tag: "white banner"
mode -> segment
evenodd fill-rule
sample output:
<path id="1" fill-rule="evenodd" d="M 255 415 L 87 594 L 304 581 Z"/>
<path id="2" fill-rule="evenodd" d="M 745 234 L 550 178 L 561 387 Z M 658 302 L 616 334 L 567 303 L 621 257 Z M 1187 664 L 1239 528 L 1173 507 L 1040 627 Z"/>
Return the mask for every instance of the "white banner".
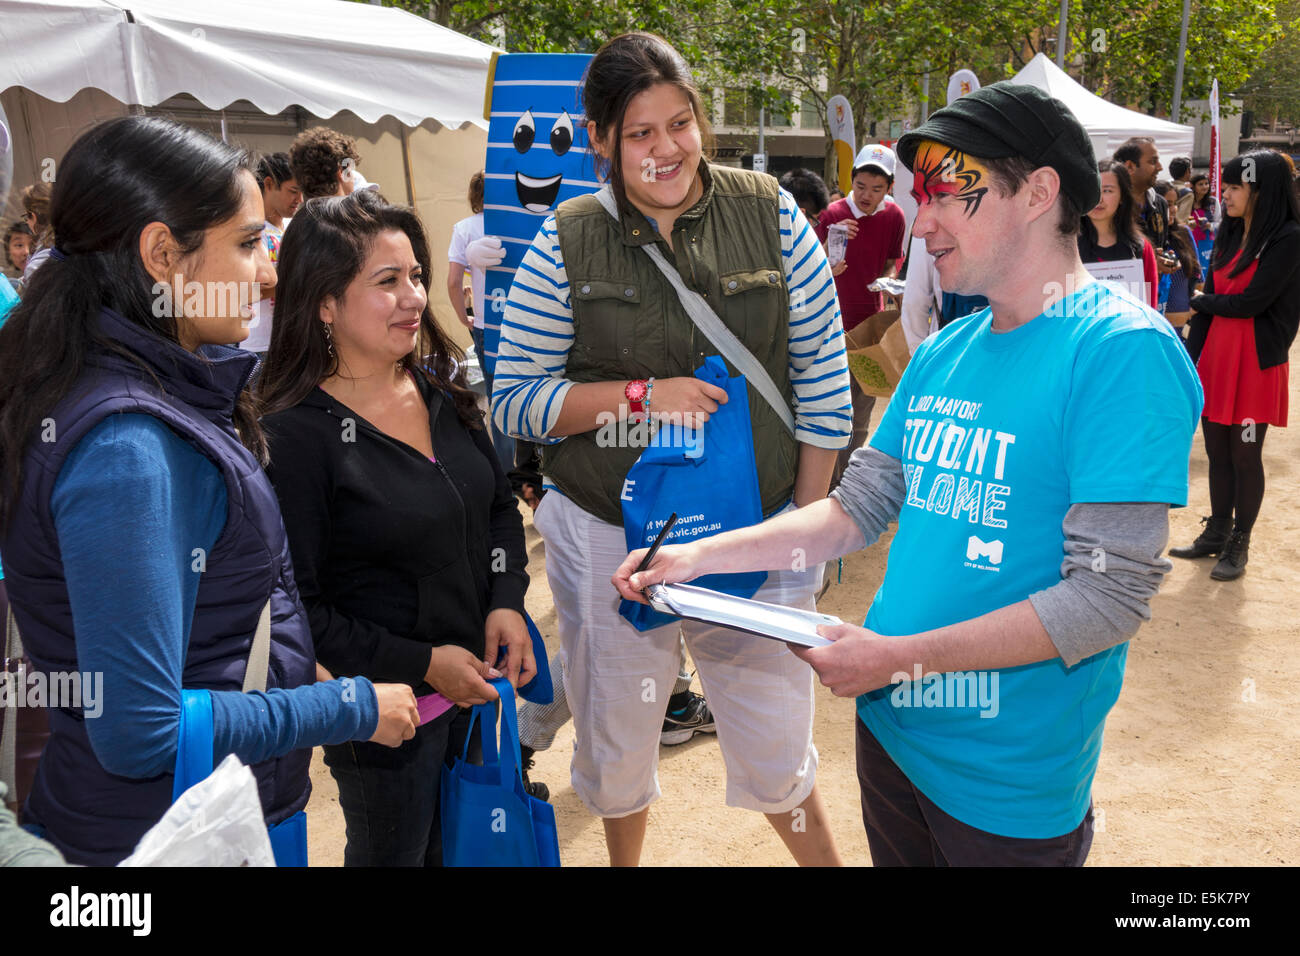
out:
<path id="1" fill-rule="evenodd" d="M 1220 116 L 1218 78 L 1213 80 L 1210 96 L 1211 123 L 1210 134 L 1210 192 L 1216 201 L 1216 205 L 1221 211 L 1221 167 L 1222 163 L 1220 153 Z"/>
<path id="2" fill-rule="evenodd" d="M 852 165 L 856 150 L 856 141 L 852 109 L 847 98 L 842 95 L 834 95 L 827 103 L 828 126 L 831 132 L 838 167 L 836 181 L 840 192 L 847 196 L 851 189 Z"/>
<path id="3" fill-rule="evenodd" d="M 950 76 L 947 88 L 947 103 L 950 104 L 962 96 L 979 89 L 980 83 L 975 73 L 969 69 L 959 69 Z"/>

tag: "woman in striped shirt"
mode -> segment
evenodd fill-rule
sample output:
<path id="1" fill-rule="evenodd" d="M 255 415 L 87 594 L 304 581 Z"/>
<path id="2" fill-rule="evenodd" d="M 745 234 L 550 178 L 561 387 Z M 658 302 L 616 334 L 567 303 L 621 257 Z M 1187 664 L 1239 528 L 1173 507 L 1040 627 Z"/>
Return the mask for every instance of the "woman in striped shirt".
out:
<path id="1" fill-rule="evenodd" d="M 638 863 L 649 805 L 657 796 L 657 751 L 665 704 L 658 691 L 673 686 L 680 629 L 671 625 L 640 633 L 620 617 L 610 576 L 627 555 L 619 501 L 624 479 L 639 451 L 611 446 L 599 424 L 642 414 L 690 416 L 703 425 L 726 394 L 691 374 L 716 350 L 691 322 L 672 287 L 639 247 L 653 243 L 765 367 L 794 409 L 794 436 L 750 386 L 755 453 L 765 516 L 825 497 L 838 450 L 847 443 L 852 421 L 844 341 L 834 282 L 821 247 L 795 202 L 771 177 L 709 165 L 703 157 L 708 134 L 695 85 L 681 56 L 658 36 L 631 33 L 611 40 L 593 58 L 582 86 L 589 141 L 621 211 L 617 222 L 587 195 L 568 201 L 545 221 L 516 274 L 503 317 L 493 396 L 493 419 L 504 432 L 543 445 L 546 495 L 533 520 L 548 545 L 547 566 L 565 655 L 566 683 L 577 734 L 571 779 L 581 800 L 604 821 L 611 864 Z M 728 773 L 727 803 L 765 813 L 799 863 L 839 863 L 815 784 L 811 671 L 779 644 L 685 621 L 680 625 L 712 707 Z M 789 572 L 773 572 L 755 598 L 810 609 L 821 569 L 806 570 L 796 554 Z"/>

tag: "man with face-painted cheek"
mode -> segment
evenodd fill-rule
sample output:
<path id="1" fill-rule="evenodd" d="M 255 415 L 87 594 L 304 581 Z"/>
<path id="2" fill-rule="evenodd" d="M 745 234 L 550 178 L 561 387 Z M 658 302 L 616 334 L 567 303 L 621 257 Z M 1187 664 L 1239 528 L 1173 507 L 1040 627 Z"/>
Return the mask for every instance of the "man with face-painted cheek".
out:
<path id="1" fill-rule="evenodd" d="M 949 324 L 919 345 L 869 445 L 858 451 L 831 498 L 752 528 L 682 548 L 663 548 L 649 572 L 627 575 L 630 588 L 707 573 L 775 567 L 799 546 L 813 562 L 868 546 L 897 519 L 885 577 L 862 626 L 822 628 L 830 646 L 795 650 L 838 696 L 857 696 L 857 755 L 864 825 L 876 865 L 1081 865 L 1092 843 L 1091 791 L 1105 719 L 1122 686 L 1128 641 L 1149 616 L 1149 602 L 1171 565 L 1164 558 L 1168 508 L 1186 504 L 1188 453 L 1203 400 L 1197 376 L 1177 336 L 1159 314 L 1125 292 L 1094 282 L 1079 260 L 1076 238 L 1081 212 L 1097 205 L 1101 187 L 1089 138 L 1065 105 L 1034 88 L 999 82 L 963 97 L 899 140 L 899 159 L 913 170 L 918 208 L 913 235 L 924 239 L 945 292 L 987 296 L 990 307 Z"/>

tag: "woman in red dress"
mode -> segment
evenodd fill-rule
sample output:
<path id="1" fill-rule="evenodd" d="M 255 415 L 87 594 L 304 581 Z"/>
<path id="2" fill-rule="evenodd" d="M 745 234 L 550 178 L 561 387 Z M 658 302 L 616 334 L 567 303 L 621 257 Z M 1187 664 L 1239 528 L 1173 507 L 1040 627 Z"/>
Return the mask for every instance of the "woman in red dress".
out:
<path id="1" fill-rule="evenodd" d="M 1190 547 L 1170 549 L 1171 556 L 1188 558 L 1221 555 L 1210 576 L 1217 580 L 1232 580 L 1244 574 L 1251 532 L 1265 493 L 1262 448 L 1268 426 L 1286 427 L 1288 406 L 1288 353 L 1300 323 L 1300 203 L 1288 164 L 1279 153 L 1259 149 L 1234 158 L 1222 170 L 1224 219 L 1213 248 L 1210 273 L 1203 292 L 1193 296 L 1188 348 L 1197 365 L 1205 395 L 1202 425 L 1209 466 L 1211 516 L 1203 520 L 1207 527 Z"/>

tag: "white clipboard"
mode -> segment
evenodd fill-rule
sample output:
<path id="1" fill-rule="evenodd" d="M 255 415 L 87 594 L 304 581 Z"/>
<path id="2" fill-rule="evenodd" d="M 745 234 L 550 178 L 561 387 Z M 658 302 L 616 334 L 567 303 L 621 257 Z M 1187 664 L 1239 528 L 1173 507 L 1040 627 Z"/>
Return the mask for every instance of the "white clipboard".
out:
<path id="1" fill-rule="evenodd" d="M 808 647 L 826 646 L 834 642 L 817 633 L 817 626 L 844 624 L 839 618 L 815 611 L 808 611 L 737 597 L 716 591 L 684 584 L 653 584 L 646 589 L 645 594 L 652 607 L 659 611 L 687 619 L 725 627 L 763 637 Z"/>

